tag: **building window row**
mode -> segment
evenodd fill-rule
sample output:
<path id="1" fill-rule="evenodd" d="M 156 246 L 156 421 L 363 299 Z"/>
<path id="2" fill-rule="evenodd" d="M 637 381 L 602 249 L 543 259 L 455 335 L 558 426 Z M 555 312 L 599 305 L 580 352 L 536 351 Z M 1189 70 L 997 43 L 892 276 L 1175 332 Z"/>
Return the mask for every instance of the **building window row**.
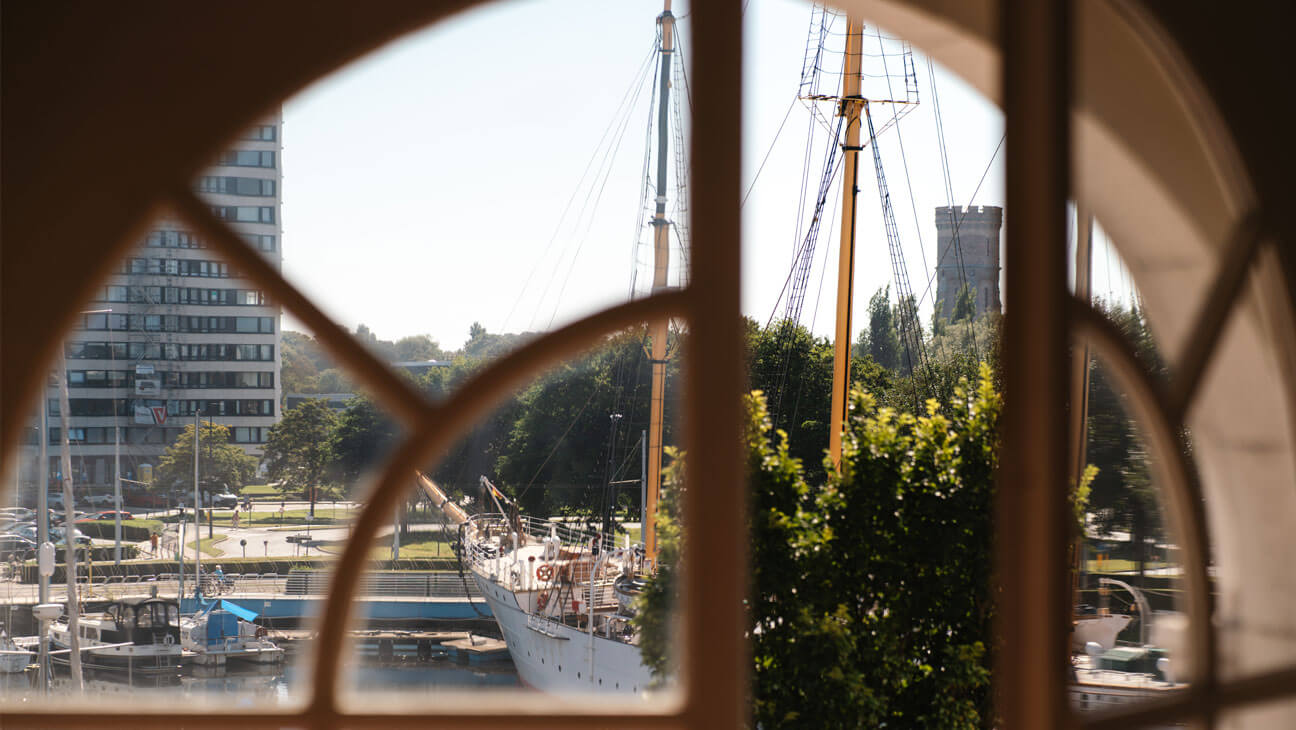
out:
<path id="1" fill-rule="evenodd" d="M 272 334 L 276 331 L 274 317 L 216 317 L 146 314 L 96 314 L 85 314 L 82 329 L 93 331 L 133 331 L 156 332 Z"/>
<path id="2" fill-rule="evenodd" d="M 233 443 L 257 444 L 264 443 L 268 437 L 270 429 L 267 427 L 243 427 L 230 427 L 230 441 Z"/>
<path id="3" fill-rule="evenodd" d="M 274 360 L 274 345 L 262 344 L 187 344 L 144 342 L 103 342 L 86 341 L 82 342 L 67 342 L 64 347 L 67 359 L 112 360 L 226 361 L 253 361 L 270 362 Z"/>
<path id="4" fill-rule="evenodd" d="M 165 405 L 167 416 L 192 415 L 198 411 L 205 416 L 274 416 L 274 399 L 268 399 L 178 399 L 70 398 L 69 402 L 70 414 L 74 417 L 105 417 L 122 416 Z M 51 398 L 48 402 L 50 416 L 62 415 L 57 405 L 58 400 Z M 141 413 L 141 418 L 149 414 Z"/>
<path id="5" fill-rule="evenodd" d="M 138 402 L 134 399 L 116 398 L 69 398 L 69 405 L 71 416 L 90 417 L 110 417 L 132 413 L 134 405 L 141 405 L 143 401 Z M 58 416 L 62 414 L 58 398 L 48 398 L 47 403 L 47 411 L 50 416 Z M 160 405 L 162 401 L 155 401 Z"/>
<path id="6" fill-rule="evenodd" d="M 276 141 L 277 137 L 277 125 L 257 125 L 245 131 L 241 138 L 246 140 L 257 141 Z"/>
<path id="7" fill-rule="evenodd" d="M 226 176 L 204 176 L 199 178 L 197 188 L 199 192 L 204 193 L 265 197 L 272 197 L 276 195 L 276 183 L 275 179 Z"/>
<path id="8" fill-rule="evenodd" d="M 255 248 L 264 252 L 275 252 L 277 248 L 276 240 L 276 236 L 272 234 L 241 234 L 246 241 Z"/>
<path id="9" fill-rule="evenodd" d="M 159 248 L 201 249 L 207 247 L 203 241 L 193 234 L 186 231 L 172 230 L 154 230 L 145 237 L 145 242 L 148 247 Z M 276 236 L 269 234 L 241 234 L 244 239 L 256 249 L 266 252 L 274 252 L 277 248 Z"/>
<path id="10" fill-rule="evenodd" d="M 275 207 L 271 206 L 212 206 L 211 210 L 216 217 L 222 220 L 232 222 L 273 224 L 275 221 Z"/>
<path id="11" fill-rule="evenodd" d="M 159 248 L 181 248 L 185 249 L 206 247 L 194 234 L 184 231 L 165 229 L 167 230 L 155 230 L 146 235 L 145 242 L 148 247 Z"/>
<path id="12" fill-rule="evenodd" d="M 258 290 L 143 286 L 108 285 L 104 287 L 97 301 L 157 304 L 210 305 L 233 306 L 266 306 L 268 301 L 264 293 Z"/>
<path id="13" fill-rule="evenodd" d="M 162 371 L 153 374 L 139 375 L 133 370 L 68 370 L 68 383 L 70 388 L 108 388 L 131 387 L 138 385 L 142 388 L 254 388 L 265 389 L 274 387 L 274 373 L 269 371 L 204 371 L 200 372 Z"/>
<path id="14" fill-rule="evenodd" d="M 151 427 L 120 427 L 120 443 L 131 445 L 164 444 L 173 444 L 183 433 L 182 429 Z M 89 445 L 113 444 L 117 437 L 112 426 L 107 427 L 69 427 L 69 443 Z M 251 444 L 264 443 L 269 431 L 268 427 L 231 427 L 229 437 L 230 443 Z M 48 431 L 49 445 L 54 446 L 61 442 L 61 431 L 59 427 L 50 427 Z M 24 442 L 30 445 L 36 445 L 36 429 L 29 429 L 30 433 L 24 435 Z M 128 479 L 134 476 L 125 473 Z M 79 481 L 88 481 L 88 476 Z M 51 473 L 58 473 L 56 467 Z"/>
<path id="15" fill-rule="evenodd" d="M 218 156 L 215 165 L 220 166 L 229 166 L 275 168 L 275 152 L 262 150 L 244 150 L 234 149 L 224 151 Z"/>
<path id="16" fill-rule="evenodd" d="M 166 407 L 168 416 L 191 416 L 198 413 L 204 416 L 275 416 L 274 399 L 217 399 L 215 400 L 167 400 Z"/>
<path id="17" fill-rule="evenodd" d="M 179 259 L 136 258 L 124 260 L 119 273 L 218 278 L 239 278 L 225 262 L 218 261 Z"/>

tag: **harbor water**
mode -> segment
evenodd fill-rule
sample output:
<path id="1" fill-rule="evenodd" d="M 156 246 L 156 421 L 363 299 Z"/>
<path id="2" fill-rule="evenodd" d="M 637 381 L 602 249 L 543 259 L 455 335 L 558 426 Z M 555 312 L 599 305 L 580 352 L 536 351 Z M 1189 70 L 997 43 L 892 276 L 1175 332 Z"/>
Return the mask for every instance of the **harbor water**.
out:
<path id="1" fill-rule="evenodd" d="M 212 701 L 229 709 L 299 704 L 307 697 L 310 688 L 302 683 L 305 669 L 288 663 L 281 665 L 233 665 L 226 667 L 186 666 L 172 675 L 127 678 L 124 672 L 86 671 L 83 692 L 92 697 L 116 698 L 124 701 L 162 697 L 169 701 L 187 699 Z M 396 693 L 413 698 L 447 692 L 518 689 L 521 685 L 511 662 L 506 660 L 470 665 L 443 658 L 422 662 L 411 662 L 394 665 L 357 665 L 344 670 L 345 681 L 351 691 L 361 695 L 372 692 Z M 75 693 L 66 668 L 56 666 L 48 695 L 41 693 L 33 673 L 0 674 L 0 707 L 7 705 L 58 701 Z"/>

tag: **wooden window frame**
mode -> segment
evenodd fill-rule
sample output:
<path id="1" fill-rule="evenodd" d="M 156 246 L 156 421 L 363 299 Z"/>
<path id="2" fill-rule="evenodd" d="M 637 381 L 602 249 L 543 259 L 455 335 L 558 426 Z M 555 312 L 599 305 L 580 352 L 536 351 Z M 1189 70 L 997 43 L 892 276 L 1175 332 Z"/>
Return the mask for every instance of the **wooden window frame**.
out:
<path id="1" fill-rule="evenodd" d="M 390 40 L 479 1 L 392 0 L 355 15 L 348 0 L 322 0 L 310 12 L 336 20 L 328 49 L 293 55 L 314 40 L 281 33 L 304 22 L 301 5 L 249 3 L 264 19 L 264 49 L 254 67 L 205 68 L 200 58 L 225 44 L 241 12 L 166 4 L 135 9 L 85 5 L 71 21 L 37 4 L 5 5 L 4 49 L 19 55 L 52 36 L 62 39 L 74 66 L 78 47 L 103 59 L 103 74 L 80 85 L 60 67 L 20 67 L 28 83 L 17 95 L 34 110 L 4 128 L 6 142 L 20 140 L 38 150 L 58 184 L 42 184 L 42 168 L 13 143 L 4 146 L 29 189 L 6 183 L 7 201 L 22 213 L 4 231 L 20 247 L 42 236 L 54 249 L 5 250 L 6 301 L 38 302 L 16 326 L 5 310 L 1 438 L 11 455 L 22 431 L 22 415 L 41 393 L 43 364 L 55 356 L 79 301 L 89 297 L 161 210 L 178 215 L 250 280 L 311 329 L 329 352 L 405 425 L 410 436 L 391 457 L 337 567 L 321 629 L 331 640 L 317 642 L 308 702 L 298 710 L 147 712 L 131 716 L 136 727 L 405 727 L 720 728 L 745 724 L 748 674 L 741 602 L 746 590 L 744 484 L 738 440 L 743 390 L 739 229 L 742 0 L 707 0 L 690 8 L 694 57 L 691 179 L 694 241 L 690 286 L 605 310 L 539 338 L 479 373 L 444 402 L 431 404 L 326 316 L 192 192 L 190 180 L 249 119 L 263 118 L 266 106 Z M 669 316 L 686 320 L 694 336 L 685 363 L 684 417 L 691 479 L 707 488 L 688 491 L 690 554 L 686 562 L 682 702 L 664 712 L 622 711 L 539 701 L 469 714 L 411 705 L 386 713 L 348 711 L 339 700 L 338 684 L 355 585 L 365 568 L 365 551 L 416 467 L 443 452 L 457 434 L 540 370 L 595 344 L 603 334 L 624 326 Z M 1000 606 L 997 701 L 1003 728 L 1072 726 L 1066 690 L 1066 500 L 1057 475 L 1065 474 L 1067 427 L 1053 409 L 1066 401 L 1070 339 L 1084 337 L 1110 364 L 1134 398 L 1136 414 L 1164 446 L 1177 432 L 1251 266 L 1269 239 L 1255 216 L 1242 218 L 1170 389 L 1151 383 L 1126 344 L 1086 304 L 1066 298 L 1066 202 L 1070 196 L 1071 3 L 1066 0 L 1004 0 L 1000 28 L 1007 141 L 1006 299 L 1013 308 L 1005 319 L 1003 359 L 1007 386 L 1002 470 L 997 503 Z M 1229 682 L 1218 678 L 1204 571 L 1209 548 L 1192 465 L 1170 459 L 1162 468 L 1189 568 L 1192 641 L 1198 653 L 1191 689 L 1165 701 L 1083 721 L 1087 727 L 1104 728 L 1188 719 L 1210 727 L 1225 707 L 1293 695 L 1296 666 Z M 122 164 L 92 130 L 77 140 L 48 111 L 103 109 L 103 139 L 128 139 L 156 88 L 239 88 L 180 129 L 160 129 L 155 158 L 134 166 Z M 143 42 L 107 55 L 94 45 L 105 28 L 131 25 L 145 33 L 180 28 L 193 43 L 188 52 L 160 65 Z M 108 707 L 71 705 L 5 714 L 4 726 L 72 727 L 99 722 Z M 120 171 L 122 199 L 99 195 L 104 177 L 68 175 L 100 165 Z M 255 72 L 266 80 L 251 91 L 219 81 Z M 65 288 L 42 292 L 42 276 L 63 269 Z M 57 217 L 68 199 L 82 201 L 78 216 Z M 4 64 L 7 92 L 14 66 Z"/>

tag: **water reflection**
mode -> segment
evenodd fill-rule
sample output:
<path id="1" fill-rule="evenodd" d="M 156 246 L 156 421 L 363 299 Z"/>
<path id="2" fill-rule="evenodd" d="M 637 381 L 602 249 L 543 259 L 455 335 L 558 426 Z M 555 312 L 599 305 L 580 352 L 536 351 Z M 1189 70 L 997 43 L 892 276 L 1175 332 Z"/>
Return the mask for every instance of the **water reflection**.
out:
<path id="1" fill-rule="evenodd" d="M 301 692 L 302 669 L 290 665 L 248 665 L 223 667 L 185 666 L 175 674 L 127 677 L 123 672 L 87 671 L 85 675 L 85 695 L 105 697 L 119 696 L 124 699 L 164 696 L 172 700 L 178 697 L 216 699 L 231 707 L 286 705 L 301 701 L 302 697 L 292 698 L 293 691 Z M 425 661 L 410 661 L 389 665 L 360 665 L 349 669 L 348 676 L 356 692 L 394 691 L 416 696 L 473 689 L 513 689 L 521 686 L 512 663 L 506 659 L 478 665 L 469 665 L 446 658 L 435 658 Z M 34 672 L 0 674 L 0 695 L 4 704 L 29 702 L 41 696 Z M 76 692 L 66 669 L 56 668 L 50 690 L 51 698 Z"/>

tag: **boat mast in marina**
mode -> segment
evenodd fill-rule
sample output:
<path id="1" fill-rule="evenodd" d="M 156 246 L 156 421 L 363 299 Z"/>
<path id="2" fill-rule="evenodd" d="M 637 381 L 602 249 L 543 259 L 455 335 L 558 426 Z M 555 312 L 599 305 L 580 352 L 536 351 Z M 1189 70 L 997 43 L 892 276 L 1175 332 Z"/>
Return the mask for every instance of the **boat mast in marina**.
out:
<path id="1" fill-rule="evenodd" d="M 193 465 L 194 501 L 195 547 L 194 594 L 196 599 L 201 600 L 201 526 L 199 516 L 199 464 L 200 442 L 200 411 L 194 411 L 194 460 Z M 182 538 L 179 548 L 183 560 L 184 543 Z M 182 601 L 183 596 L 177 598 Z M 194 609 L 198 608 L 197 602 Z"/>
<path id="2" fill-rule="evenodd" d="M 666 217 L 667 169 L 669 133 L 670 85 L 673 48 L 674 17 L 671 12 L 671 0 L 665 0 L 663 13 L 659 16 L 662 39 L 658 126 L 657 181 L 653 225 L 654 266 L 652 292 L 657 293 L 667 288 L 670 257 L 669 233 L 670 223 Z M 668 319 L 651 322 L 649 330 L 652 382 L 649 425 L 647 478 L 642 532 L 646 555 L 650 561 L 655 561 L 658 548 L 655 523 L 661 480 L 664 398 L 667 353 Z"/>
<path id="3" fill-rule="evenodd" d="M 70 652 L 69 663 L 73 685 L 79 691 L 83 688 L 78 630 L 79 606 L 76 580 L 77 576 L 74 505 L 70 449 L 69 422 L 71 413 L 66 358 L 61 358 L 59 393 L 61 424 L 60 432 L 61 464 L 65 518 L 63 533 L 65 544 L 65 576 L 67 584 L 67 605 L 69 645 Z M 47 515 L 41 515 L 40 519 L 45 519 Z"/>

